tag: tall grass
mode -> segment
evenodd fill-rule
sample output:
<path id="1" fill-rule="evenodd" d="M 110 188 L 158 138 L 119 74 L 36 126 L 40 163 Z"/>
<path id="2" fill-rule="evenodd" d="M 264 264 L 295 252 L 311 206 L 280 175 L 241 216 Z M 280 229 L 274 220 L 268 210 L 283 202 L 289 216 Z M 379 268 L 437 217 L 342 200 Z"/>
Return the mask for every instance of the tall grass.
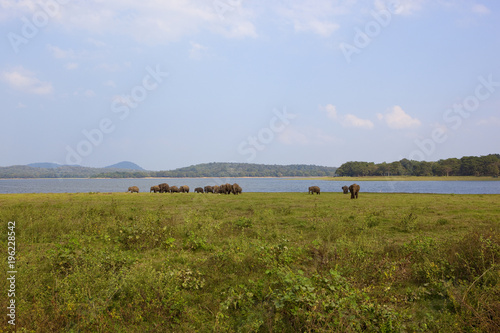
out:
<path id="1" fill-rule="evenodd" d="M 324 193 L 320 196 L 309 196 L 305 193 L 246 193 L 240 196 L 194 194 L 33 194 L 0 196 L 0 220 L 3 224 L 1 245 L 7 249 L 7 221 L 16 220 L 17 269 L 17 329 L 29 332 L 164 331 L 193 332 L 362 332 L 498 332 L 500 319 L 500 195 L 363 194 L 355 201 L 340 193 Z M 0 273 L 1 287 L 7 291 L 5 269 Z M 10 328 L 5 319 L 0 325 L 0 330 L 6 331 Z"/>

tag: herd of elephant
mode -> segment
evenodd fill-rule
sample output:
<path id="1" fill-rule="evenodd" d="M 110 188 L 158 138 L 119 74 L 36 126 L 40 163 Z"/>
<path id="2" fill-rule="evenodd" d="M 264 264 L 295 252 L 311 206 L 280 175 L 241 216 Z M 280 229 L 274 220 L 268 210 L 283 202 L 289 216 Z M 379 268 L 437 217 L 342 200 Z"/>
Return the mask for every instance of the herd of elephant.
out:
<path id="1" fill-rule="evenodd" d="M 360 190 L 360 186 L 356 184 L 352 184 L 351 186 L 343 186 L 342 189 L 344 194 L 348 194 L 350 191 L 351 195 L 351 199 L 358 198 L 358 195 Z M 313 186 L 309 187 L 309 194 L 320 194 L 320 188 L 317 186 Z"/>
<path id="2" fill-rule="evenodd" d="M 199 193 L 233 194 L 237 195 L 242 193 L 242 188 L 237 183 L 231 184 L 227 183 L 222 185 L 208 186 L 203 187 L 205 188 L 198 187 L 194 189 L 194 192 Z M 170 186 L 166 183 L 162 183 L 151 187 L 149 192 L 160 193 L 189 193 L 190 189 L 189 186 L 186 185 L 178 187 L 176 186 Z M 139 193 L 139 189 L 136 185 L 128 188 L 128 192 L 134 193 Z"/>
<path id="3" fill-rule="evenodd" d="M 209 186 L 205 186 L 204 188 L 199 187 L 195 188 L 194 192 L 199 193 L 233 194 L 237 195 L 242 193 L 242 189 L 237 183 L 233 184 L 226 183 L 222 185 Z M 179 187 L 175 186 L 170 186 L 166 183 L 162 183 L 151 187 L 149 192 L 160 193 L 189 193 L 190 189 L 189 186 L 184 185 Z M 346 194 L 351 193 L 351 199 L 358 198 L 358 194 L 360 190 L 360 186 L 356 184 L 353 184 L 348 187 L 346 186 L 342 186 L 343 193 Z M 317 186 L 310 186 L 308 194 L 320 194 L 320 188 Z M 139 193 L 139 188 L 136 186 L 129 187 L 127 192 L 135 193 Z"/>

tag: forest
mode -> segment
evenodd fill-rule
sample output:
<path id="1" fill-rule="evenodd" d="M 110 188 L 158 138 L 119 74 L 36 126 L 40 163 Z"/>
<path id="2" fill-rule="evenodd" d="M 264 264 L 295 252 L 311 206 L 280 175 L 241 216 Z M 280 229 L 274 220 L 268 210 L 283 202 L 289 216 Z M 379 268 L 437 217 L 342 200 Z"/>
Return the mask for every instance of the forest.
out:
<path id="1" fill-rule="evenodd" d="M 0 178 L 114 178 L 143 178 L 147 177 L 160 178 L 218 177 L 308 177 L 312 176 L 317 177 L 333 177 L 337 168 L 312 165 L 272 165 L 241 163 L 217 163 L 213 162 L 185 167 L 172 170 L 160 171 L 151 171 L 110 168 L 95 168 L 76 166 L 62 166 L 55 168 L 48 168 L 25 166 L 20 166 L 0 167 Z"/>
<path id="2" fill-rule="evenodd" d="M 76 166 L 62 166 L 55 168 L 48 168 L 25 166 L 0 167 L 0 178 L 144 178 L 148 177 L 157 178 L 183 178 L 206 177 L 325 177 L 348 176 L 483 176 L 498 177 L 500 173 L 500 154 L 492 154 L 485 156 L 465 156 L 461 158 L 449 158 L 432 162 L 403 159 L 399 161 L 378 163 L 354 161 L 344 163 L 338 168 L 313 165 L 296 164 L 292 165 L 274 165 L 243 163 L 220 163 L 216 162 L 199 164 L 172 170 L 156 171 L 136 170 L 113 168 L 95 168 Z"/>
<path id="3" fill-rule="evenodd" d="M 376 164 L 372 162 L 346 162 L 339 167 L 336 172 L 337 176 L 487 176 L 498 177 L 500 173 L 500 154 L 492 154 L 484 156 L 465 156 L 459 159 L 455 158 L 442 159 L 435 162 L 419 161 L 404 159 L 390 163 L 385 162 Z"/>
<path id="4" fill-rule="evenodd" d="M 160 178 L 165 177 L 179 178 L 210 177 L 331 177 L 335 176 L 337 168 L 312 165 L 273 165 L 242 163 L 215 163 L 209 163 L 199 164 L 167 171 L 158 171 L 134 172 L 135 175 L 142 175 L 146 177 Z M 108 172 L 99 174 L 93 177 L 114 178 L 126 178 L 130 177 L 130 172 Z"/>

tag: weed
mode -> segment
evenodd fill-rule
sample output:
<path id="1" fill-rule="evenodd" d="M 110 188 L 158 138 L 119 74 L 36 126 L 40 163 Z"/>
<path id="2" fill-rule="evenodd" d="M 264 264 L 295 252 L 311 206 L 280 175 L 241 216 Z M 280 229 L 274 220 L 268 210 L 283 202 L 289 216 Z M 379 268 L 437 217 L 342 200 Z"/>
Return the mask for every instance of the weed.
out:
<path id="1" fill-rule="evenodd" d="M 250 218 L 244 217 L 239 217 L 234 223 L 237 227 L 242 228 L 251 228 L 253 224 L 252 220 Z"/>
<path id="2" fill-rule="evenodd" d="M 198 235 L 193 232 L 189 231 L 186 233 L 186 237 L 183 245 L 184 249 L 186 249 L 194 251 L 201 250 L 205 250 L 209 249 L 206 238 Z"/>
<path id="3" fill-rule="evenodd" d="M 402 232 L 411 232 L 415 230 L 417 217 L 413 212 L 411 212 L 407 215 L 403 216 L 403 217 L 399 222 L 399 227 Z"/>

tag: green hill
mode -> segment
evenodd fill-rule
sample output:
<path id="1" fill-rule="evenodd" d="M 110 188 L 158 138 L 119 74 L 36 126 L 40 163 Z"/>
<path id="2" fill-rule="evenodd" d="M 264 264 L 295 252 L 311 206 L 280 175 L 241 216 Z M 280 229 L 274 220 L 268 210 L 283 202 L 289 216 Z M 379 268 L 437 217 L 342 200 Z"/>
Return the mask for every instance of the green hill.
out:
<path id="1" fill-rule="evenodd" d="M 172 170 L 160 171 L 146 171 L 135 164 L 130 162 L 123 162 L 104 168 L 94 168 L 78 166 L 62 166 L 56 167 L 50 166 L 46 168 L 39 166 L 35 167 L 29 166 L 20 166 L 0 167 L 0 178 L 121 178 L 170 177 L 180 178 L 201 177 L 321 177 L 325 176 L 334 177 L 337 168 L 312 165 L 273 165 L 238 163 L 208 163 L 189 166 Z"/>
<path id="2" fill-rule="evenodd" d="M 325 176 L 334 177 L 337 168 L 312 165 L 273 165 L 240 163 L 226 163 L 214 162 L 210 163 L 199 164 L 172 170 L 158 171 L 135 172 L 133 177 L 155 177 L 159 178 L 163 177 L 184 178 L 207 177 L 321 177 Z M 116 171 L 114 172 L 106 172 L 98 174 L 94 177 L 117 178 L 127 178 L 131 177 L 129 172 L 123 171 Z"/>

